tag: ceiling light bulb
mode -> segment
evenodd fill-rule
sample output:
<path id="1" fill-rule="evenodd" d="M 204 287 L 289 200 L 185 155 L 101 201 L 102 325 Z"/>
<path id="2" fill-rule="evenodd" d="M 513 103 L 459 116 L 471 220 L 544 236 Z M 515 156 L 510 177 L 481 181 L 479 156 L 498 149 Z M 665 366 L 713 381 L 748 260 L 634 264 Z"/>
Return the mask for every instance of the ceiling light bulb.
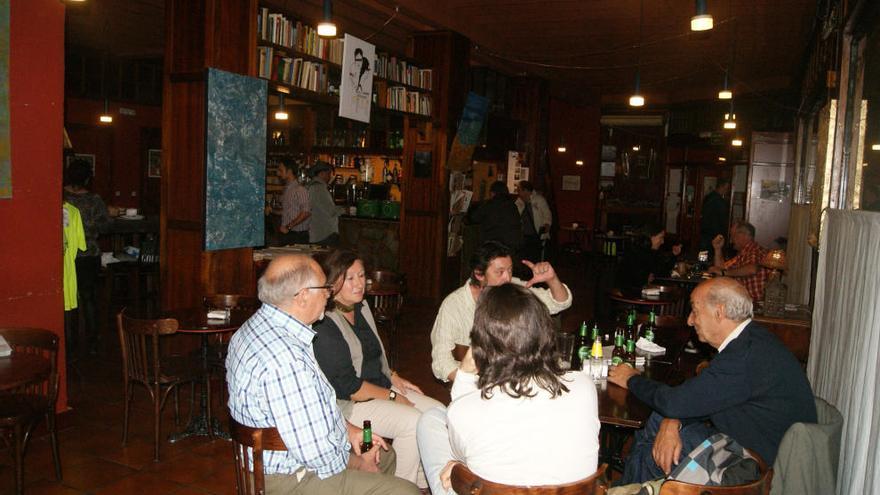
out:
<path id="1" fill-rule="evenodd" d="M 872 144 L 871 148 L 873 152 L 874 151 L 880 151 L 880 143 L 876 144 Z"/>
<path id="2" fill-rule="evenodd" d="M 725 119 L 723 127 L 725 129 L 736 129 L 737 126 L 736 121 L 736 115 L 732 113 L 728 113 L 730 114 L 725 114 Z"/>
<path id="3" fill-rule="evenodd" d="M 99 121 L 102 123 L 111 123 L 113 122 L 113 118 L 111 115 L 107 114 L 101 114 L 99 117 Z"/>
<path id="4" fill-rule="evenodd" d="M 731 145 L 735 147 L 741 147 L 743 143 L 742 139 L 736 138 L 731 141 Z"/>
<path id="5" fill-rule="evenodd" d="M 583 160 L 576 160 L 575 163 L 577 166 L 581 166 L 585 164 L 584 163 Z"/>
<path id="6" fill-rule="evenodd" d="M 564 145 L 560 145 L 557 149 L 558 152 L 563 153 L 567 151 L 566 147 Z"/>
<path id="7" fill-rule="evenodd" d="M 733 92 L 728 89 L 723 90 L 719 91 L 718 95 L 718 99 L 725 100 L 733 99 L 732 98 L 733 94 L 731 93 Z"/>
<path id="8" fill-rule="evenodd" d="M 691 31 L 705 31 L 713 29 L 714 24 L 713 21 L 713 17 L 708 14 L 703 15 L 696 15 L 691 18 Z"/>
<path id="9" fill-rule="evenodd" d="M 718 157 L 718 161 L 721 162 L 726 162 L 726 158 L 724 157 Z"/>
<path id="10" fill-rule="evenodd" d="M 335 24 L 331 22 L 320 22 L 317 27 L 317 34 L 322 37 L 335 37 L 337 34 L 337 28 Z"/>
<path id="11" fill-rule="evenodd" d="M 638 145 L 636 145 L 632 147 L 632 150 L 638 152 L 636 151 L 640 151 L 640 146 Z"/>
<path id="12" fill-rule="evenodd" d="M 634 95 L 629 98 L 629 105 L 635 107 L 640 107 L 644 105 L 645 101 L 644 97 L 640 95 Z"/>
<path id="13" fill-rule="evenodd" d="M 288 120 L 289 116 L 287 112 L 282 109 L 280 109 L 275 112 L 274 117 L 277 120 Z"/>

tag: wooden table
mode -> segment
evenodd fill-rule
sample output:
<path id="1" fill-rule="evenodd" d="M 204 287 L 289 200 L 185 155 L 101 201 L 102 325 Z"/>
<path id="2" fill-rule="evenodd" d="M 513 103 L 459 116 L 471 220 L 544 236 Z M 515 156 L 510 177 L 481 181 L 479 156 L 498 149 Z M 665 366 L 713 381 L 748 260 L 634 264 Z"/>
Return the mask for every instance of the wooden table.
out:
<path id="1" fill-rule="evenodd" d="M 210 346 L 209 339 L 210 335 L 233 332 L 243 325 L 253 313 L 253 311 L 236 309 L 230 310 L 230 320 L 218 319 L 209 319 L 207 315 L 208 310 L 203 307 L 195 307 L 161 312 L 133 313 L 134 317 L 151 319 L 162 318 L 175 318 L 178 322 L 178 333 L 198 335 L 200 339 L 200 354 L 204 375 L 204 383 L 200 395 L 200 410 L 198 415 L 192 417 L 188 425 L 182 431 L 169 435 L 169 441 L 173 443 L 188 437 L 198 435 L 211 436 L 215 435 L 225 439 L 229 439 L 216 418 L 208 420 L 209 416 L 207 396 L 207 389 L 210 385 L 210 370 L 208 360 Z"/>
<path id="2" fill-rule="evenodd" d="M 667 292 L 661 292 L 656 296 L 643 296 L 640 288 L 612 288 L 608 293 L 611 300 L 618 302 L 635 309 L 643 308 L 655 311 L 660 308 L 677 304 L 681 298 L 681 294 L 671 294 Z"/>
<path id="3" fill-rule="evenodd" d="M 9 356 L 0 358 L 0 392 L 8 391 L 32 383 L 46 380 L 51 372 L 51 363 L 44 357 L 36 354 L 19 352 L 14 352 Z"/>
<path id="4" fill-rule="evenodd" d="M 600 435 L 600 462 L 607 462 L 611 468 L 622 472 L 624 463 L 621 452 L 626 442 L 635 429 L 641 429 L 652 412 L 650 408 L 627 390 L 603 379 L 597 386 L 599 420 L 602 424 Z M 679 371 L 679 357 L 691 333 L 691 328 L 687 326 L 660 328 L 656 335 L 656 342 L 667 349 L 666 354 L 653 357 L 646 363 L 642 375 L 648 378 L 671 385 L 679 384 L 682 380 L 682 375 Z"/>

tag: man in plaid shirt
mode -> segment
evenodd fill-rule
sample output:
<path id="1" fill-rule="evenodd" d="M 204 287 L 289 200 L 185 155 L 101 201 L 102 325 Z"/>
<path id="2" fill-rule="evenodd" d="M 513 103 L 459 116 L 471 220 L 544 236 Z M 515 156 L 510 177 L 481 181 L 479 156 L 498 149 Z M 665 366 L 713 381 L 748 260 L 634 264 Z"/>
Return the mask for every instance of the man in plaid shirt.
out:
<path id="1" fill-rule="evenodd" d="M 755 227 L 745 221 L 739 221 L 731 228 L 731 236 L 733 245 L 738 254 L 729 260 L 724 260 L 722 251 L 725 241 L 724 236 L 718 235 L 711 241 L 714 249 L 714 264 L 709 268 L 709 272 L 733 278 L 745 287 L 754 302 L 762 301 L 764 297 L 764 290 L 770 273 L 769 269 L 760 265 L 768 251 L 762 247 L 754 240 L 755 232 Z"/>
<path id="2" fill-rule="evenodd" d="M 395 455 L 382 438 L 373 435 L 374 448 L 364 453 L 360 452 L 361 429 L 345 421 L 337 407 L 335 393 L 315 361 L 312 342 L 316 334 L 310 325 L 321 318 L 333 286 L 326 286 L 326 278 L 318 264 L 308 256 L 282 256 L 272 261 L 258 283 L 258 293 L 263 305 L 231 338 L 226 362 L 231 416 L 241 424 L 261 428 L 276 427 L 288 451 L 264 451 L 264 471 L 266 475 L 266 493 L 333 494 L 420 494 L 414 483 L 394 477 Z"/>

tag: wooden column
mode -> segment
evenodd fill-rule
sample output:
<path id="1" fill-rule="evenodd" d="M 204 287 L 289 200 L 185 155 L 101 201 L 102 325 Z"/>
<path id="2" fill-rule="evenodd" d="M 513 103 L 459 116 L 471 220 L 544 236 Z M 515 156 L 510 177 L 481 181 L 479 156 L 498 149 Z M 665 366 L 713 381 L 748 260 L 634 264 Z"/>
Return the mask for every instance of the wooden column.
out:
<path id="1" fill-rule="evenodd" d="M 416 298 L 436 300 L 443 296 L 443 275 L 446 265 L 446 253 L 449 191 L 447 185 L 448 173 L 445 168 L 448 150 L 464 105 L 467 83 L 470 42 L 460 35 L 447 31 L 417 33 L 413 39 L 413 57 L 433 69 L 433 125 L 408 127 L 406 138 L 406 149 L 400 230 L 400 271 L 406 274 L 410 295 Z M 431 151 L 432 165 L 430 177 L 414 177 L 413 154 L 417 151 Z"/>
<path id="2" fill-rule="evenodd" d="M 205 164 L 206 92 L 205 69 L 209 67 L 246 75 L 255 75 L 257 0 L 166 0 L 166 39 L 163 95 L 161 205 L 160 219 L 162 308 L 169 309 L 199 305 L 203 295 L 216 292 L 254 294 L 255 290 L 252 250 L 248 248 L 203 252 L 205 219 Z"/>

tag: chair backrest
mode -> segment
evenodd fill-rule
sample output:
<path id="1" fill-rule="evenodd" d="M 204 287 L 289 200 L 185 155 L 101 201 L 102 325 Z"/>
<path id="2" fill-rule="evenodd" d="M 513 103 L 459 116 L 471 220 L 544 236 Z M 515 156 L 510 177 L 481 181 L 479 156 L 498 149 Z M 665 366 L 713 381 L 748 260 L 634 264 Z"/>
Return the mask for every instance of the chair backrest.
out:
<path id="1" fill-rule="evenodd" d="M 582 480 L 562 485 L 524 486 L 507 485 L 484 480 L 472 472 L 464 464 L 458 463 L 453 468 L 451 478 L 453 490 L 459 495 L 594 495 L 602 495 L 606 493 L 608 486 L 606 475 L 607 464 L 602 464 L 594 474 Z"/>
<path id="2" fill-rule="evenodd" d="M 387 321 L 395 319 L 399 314 L 403 304 L 403 300 L 405 289 L 405 283 L 402 276 L 390 270 L 377 270 L 370 272 L 369 277 L 371 281 L 370 287 L 367 291 L 367 296 L 370 298 L 371 306 L 374 316 L 378 321 Z"/>
<path id="3" fill-rule="evenodd" d="M 124 380 L 137 380 L 148 386 L 157 383 L 161 374 L 159 342 L 159 336 L 175 334 L 178 328 L 178 321 L 172 318 L 160 319 L 140 319 L 127 316 L 124 308 L 117 316 L 118 333 L 120 340 Z"/>
<path id="4" fill-rule="evenodd" d="M 760 478 L 753 482 L 742 485 L 728 486 L 705 486 L 670 480 L 663 483 L 660 490 L 659 495 L 769 495 L 773 474 L 773 469 L 768 467 L 765 461 L 753 451 L 749 451 L 749 454 L 753 456 L 759 465 Z"/>
<path id="5" fill-rule="evenodd" d="M 685 319 L 675 315 L 667 314 L 655 315 L 655 326 L 662 328 L 680 327 L 685 324 Z M 650 315 L 644 314 L 637 314 L 637 323 L 647 324 Z"/>
<path id="6" fill-rule="evenodd" d="M 230 414 L 229 424 L 234 456 L 236 485 L 238 495 L 265 495 L 265 481 L 263 469 L 263 451 L 281 451 L 288 450 L 276 428 L 255 428 L 242 425 L 233 419 Z M 251 462 L 253 467 L 251 472 Z"/>
<path id="7" fill-rule="evenodd" d="M 40 328 L 18 327 L 0 328 L 0 334 L 12 348 L 14 353 L 39 355 L 49 361 L 50 367 L 48 376 L 43 380 L 27 383 L 11 391 L 11 392 L 37 395 L 46 397 L 50 404 L 54 404 L 57 398 L 58 390 L 58 371 L 57 367 L 58 335 L 48 330 Z"/>
<path id="8" fill-rule="evenodd" d="M 257 297 L 237 294 L 212 294 L 203 297 L 203 304 L 206 309 L 235 309 L 258 310 L 261 304 Z"/>

